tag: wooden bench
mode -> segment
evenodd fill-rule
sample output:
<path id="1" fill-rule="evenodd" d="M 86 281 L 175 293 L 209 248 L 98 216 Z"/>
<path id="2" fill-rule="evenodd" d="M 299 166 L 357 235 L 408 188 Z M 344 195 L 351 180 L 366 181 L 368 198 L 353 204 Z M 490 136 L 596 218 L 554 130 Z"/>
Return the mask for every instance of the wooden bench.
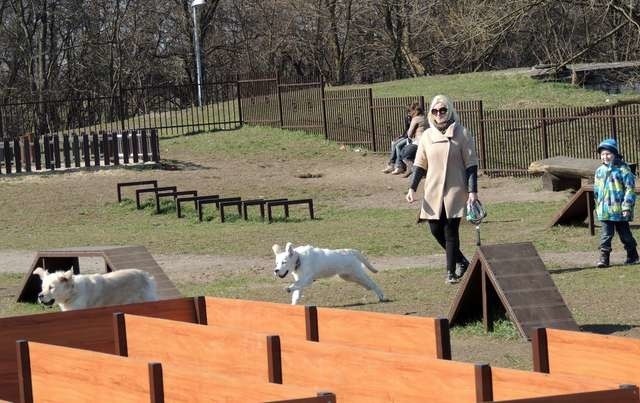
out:
<path id="1" fill-rule="evenodd" d="M 70 348 L 25 341 L 19 341 L 17 348 L 20 367 L 21 402 L 27 403 L 52 401 L 70 403 L 90 401 L 94 403 L 109 402 L 201 402 L 222 401 L 287 402 L 330 403 L 336 401 L 335 395 L 328 393 L 316 393 L 313 389 L 263 382 L 256 382 L 249 385 L 229 375 L 203 372 L 168 363 L 153 362 Z"/>
<path id="2" fill-rule="evenodd" d="M 128 312 L 147 316 L 160 317 L 177 321 L 192 322 L 197 323 L 199 319 L 198 306 L 198 300 L 193 298 L 181 298 L 177 299 L 88 309 L 53 313 L 0 318 L 0 399 L 5 399 L 11 401 L 18 401 L 18 385 L 15 341 L 20 339 L 66 346 L 108 353 L 115 353 L 115 343 L 113 327 L 113 312 Z"/>
<path id="3" fill-rule="evenodd" d="M 197 212 L 198 208 L 198 200 L 218 199 L 219 195 L 215 195 L 206 195 L 186 197 L 180 197 L 176 198 L 176 209 L 177 217 L 179 218 L 183 217 L 181 212 L 182 210 L 181 204 L 185 202 L 189 202 L 194 201 L 194 208 Z"/>
<path id="4" fill-rule="evenodd" d="M 280 206 L 284 206 L 284 212 L 285 218 L 289 218 L 289 207 L 292 205 L 302 204 L 306 204 L 308 208 L 310 219 L 314 220 L 314 216 L 313 199 L 302 199 L 290 200 L 278 200 L 270 201 L 266 202 L 267 214 L 268 222 L 273 222 L 273 215 L 272 213 L 273 207 Z"/>
<path id="5" fill-rule="evenodd" d="M 451 352 L 448 320 L 444 318 L 434 318 L 400 315 L 309 306 L 303 307 L 268 302 L 208 297 L 204 301 L 206 309 L 206 324 L 273 334 L 305 340 L 335 343 L 364 348 L 394 352 L 423 354 L 433 358 L 451 359 Z"/>
<path id="6" fill-rule="evenodd" d="M 198 221 L 203 222 L 203 214 L 204 206 L 208 204 L 215 204 L 218 209 L 220 208 L 220 203 L 236 201 L 240 201 L 242 199 L 239 197 L 229 197 L 225 198 L 213 198 L 201 199 L 197 200 Z"/>
<path id="7" fill-rule="evenodd" d="M 603 163 L 598 159 L 591 159 L 575 158 L 563 156 L 555 156 L 557 157 L 548 158 L 532 162 L 527 170 L 531 173 L 543 173 L 543 189 L 555 191 L 572 188 L 578 190 L 581 186 L 582 178 L 593 181 L 595 170 Z"/>
<path id="8" fill-rule="evenodd" d="M 569 374 L 609 380 L 624 383 L 640 385 L 640 340 L 631 338 L 546 328 L 537 328 L 532 338 L 533 367 L 535 371 L 553 374 Z"/>
<path id="9" fill-rule="evenodd" d="M 537 397 L 544 397 L 546 402 L 637 402 L 638 392 L 636 387 L 622 388 L 615 382 L 569 376 L 553 375 L 506 369 L 493 369 L 485 364 L 474 364 L 435 359 L 418 354 L 405 354 L 357 348 L 340 344 L 316 342 L 213 326 L 203 326 L 117 313 L 114 318 L 121 352 L 131 357 L 146 360 L 158 360 L 207 372 L 222 371 L 250 383 L 268 379 L 272 382 L 331 391 L 342 401 L 355 402 L 385 402 L 392 401 L 415 402 L 458 402 L 493 401 L 498 395 L 502 401 L 527 398 L 533 403 Z"/>
<path id="10" fill-rule="evenodd" d="M 149 186 L 150 185 L 154 187 L 152 188 L 157 188 L 158 186 L 158 181 L 156 180 L 149 180 L 145 181 L 139 181 L 125 182 L 121 182 L 117 183 L 117 201 L 120 203 L 122 200 L 122 188 L 127 187 Z"/>

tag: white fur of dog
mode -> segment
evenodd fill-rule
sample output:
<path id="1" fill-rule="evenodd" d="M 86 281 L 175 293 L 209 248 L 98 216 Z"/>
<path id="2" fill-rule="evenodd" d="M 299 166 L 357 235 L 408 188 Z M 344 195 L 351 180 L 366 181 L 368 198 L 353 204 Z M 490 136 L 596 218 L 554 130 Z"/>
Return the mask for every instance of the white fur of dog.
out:
<path id="1" fill-rule="evenodd" d="M 302 289 L 312 284 L 315 279 L 330 277 L 337 275 L 347 281 L 354 282 L 375 293 L 380 301 L 385 301 L 384 294 L 374 281 L 366 274 L 365 267 L 374 273 L 378 272 L 359 251 L 354 249 L 322 249 L 307 245 L 294 248 L 290 242 L 286 244 L 284 251 L 277 243 L 273 245 L 272 249 L 275 255 L 276 265 L 273 273 L 280 278 L 285 278 L 289 272 L 294 278 L 295 282 L 288 286 L 287 291 L 292 293 L 291 305 L 295 305 L 301 296 Z"/>
<path id="2" fill-rule="evenodd" d="M 111 305 L 116 305 L 157 300 L 155 279 L 149 273 L 136 269 L 129 269 L 119 270 L 103 274 L 80 274 L 74 275 L 72 270 L 50 273 L 39 267 L 32 272 L 42 279 L 42 290 L 38 296 L 39 303 L 49 306 L 57 303 L 62 311 L 88 308 Z"/>

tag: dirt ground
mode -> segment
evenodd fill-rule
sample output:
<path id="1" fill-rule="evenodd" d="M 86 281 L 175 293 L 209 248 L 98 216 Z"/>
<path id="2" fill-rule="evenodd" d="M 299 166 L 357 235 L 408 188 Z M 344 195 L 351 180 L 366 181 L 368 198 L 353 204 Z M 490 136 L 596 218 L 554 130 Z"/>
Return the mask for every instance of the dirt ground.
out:
<path id="1" fill-rule="evenodd" d="M 401 177 L 380 173 L 385 164 L 385 155 L 368 155 L 367 158 L 355 158 L 348 168 L 327 164 L 316 163 L 292 170 L 288 161 L 278 160 L 269 163 L 243 167 L 243 188 L 253 188 L 256 193 L 267 192 L 265 182 L 274 183 L 294 180 L 311 181 L 316 189 L 330 188 L 343 190 L 339 203 L 343 206 L 378 207 L 416 209 L 417 204 L 409 205 L 404 199 L 408 181 Z M 242 256 L 225 256 L 201 254 L 153 254 L 155 258 L 173 281 L 208 280 L 212 274 L 222 271 L 271 270 L 273 263 L 270 259 Z M 208 182 L 212 188 L 233 189 L 237 168 L 233 164 L 218 160 L 214 162 L 204 161 L 183 162 L 182 155 L 172 155 L 164 170 L 155 172 L 154 176 L 160 181 L 175 181 L 178 176 L 182 187 L 201 187 Z M 565 192 L 542 191 L 540 178 L 493 178 L 481 176 L 479 180 L 479 195 L 481 200 L 488 203 L 516 201 L 541 201 L 566 200 L 569 195 Z M 420 256 L 379 256 L 371 258 L 373 265 L 382 270 L 403 267 L 441 267 L 444 256 L 439 254 Z M 36 251 L 0 249 L 0 272 L 10 272 L 23 273 L 31 264 Z M 571 252 L 567 253 L 545 253 L 541 255 L 546 264 L 559 268 L 593 264 L 593 252 Z M 124 181 L 132 173 L 119 169 L 104 169 L 96 172 L 75 172 L 60 179 L 76 182 L 78 178 L 90 175 L 99 179 L 95 181 L 97 187 L 104 186 L 104 182 Z M 8 180 L 39 182 L 51 180 L 35 175 L 22 175 Z M 95 193 L 85 185 L 86 194 L 95 204 Z M 365 153 L 351 150 L 342 152 Z M 111 198 L 111 194 L 103 196 Z"/>

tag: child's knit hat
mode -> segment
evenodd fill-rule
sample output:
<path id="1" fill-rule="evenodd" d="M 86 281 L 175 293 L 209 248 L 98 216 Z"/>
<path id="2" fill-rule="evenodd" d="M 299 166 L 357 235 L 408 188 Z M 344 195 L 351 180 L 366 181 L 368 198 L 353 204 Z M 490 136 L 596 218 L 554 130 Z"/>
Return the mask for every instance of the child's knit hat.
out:
<path id="1" fill-rule="evenodd" d="M 617 156 L 619 155 L 618 146 L 616 140 L 612 138 L 609 138 L 604 140 L 598 145 L 597 152 L 601 153 L 602 150 L 606 150 L 612 153 Z"/>

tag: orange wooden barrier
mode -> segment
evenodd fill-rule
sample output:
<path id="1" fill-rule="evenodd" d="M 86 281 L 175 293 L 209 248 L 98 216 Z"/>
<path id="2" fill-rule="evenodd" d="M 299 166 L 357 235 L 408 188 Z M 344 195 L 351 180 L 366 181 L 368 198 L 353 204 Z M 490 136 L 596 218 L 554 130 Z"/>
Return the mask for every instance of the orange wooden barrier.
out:
<path id="1" fill-rule="evenodd" d="M 443 318 L 422 317 L 328 308 L 317 308 L 318 334 L 319 341 L 343 344 L 356 347 L 402 353 L 410 353 L 423 355 L 434 358 L 451 359 L 451 353 L 448 320 Z"/>
<path id="2" fill-rule="evenodd" d="M 182 367 L 178 365 L 168 365 L 89 351 L 31 342 L 21 341 L 18 345 L 18 353 L 21 360 L 21 402 L 28 403 L 77 403 L 90 401 L 94 403 L 133 402 L 179 402 L 202 403 L 235 401 L 250 402 L 280 402 L 335 403 L 335 395 L 328 393 L 317 393 L 311 389 L 264 382 L 246 383 L 230 375 L 214 374 Z"/>
<path id="3" fill-rule="evenodd" d="M 315 341 L 336 343 L 359 347 L 393 352 L 425 354 L 429 357 L 451 359 L 451 352 L 448 323 L 447 319 L 409 316 L 328 308 L 305 307 L 258 301 L 205 297 L 206 319 L 209 324 L 267 333 L 277 334 L 283 337 L 291 337 Z"/>
<path id="4" fill-rule="evenodd" d="M 605 379 L 621 383 L 640 385 L 640 340 L 629 338 L 595 334 L 593 333 L 569 331 L 546 328 L 538 328 L 535 332 L 532 341 L 534 370 L 554 374 L 572 374 L 595 378 Z"/>
<path id="5" fill-rule="evenodd" d="M 91 309 L 12 317 L 0 318 L 0 399 L 18 401 L 18 389 L 17 366 L 15 347 L 16 340 L 23 339 L 34 341 L 109 353 L 115 353 L 115 345 L 113 327 L 113 312 L 128 312 L 136 314 L 188 322 L 194 322 L 198 320 L 197 306 L 193 298 L 181 298 L 172 300 L 165 300 L 135 304 L 95 308 Z"/>

